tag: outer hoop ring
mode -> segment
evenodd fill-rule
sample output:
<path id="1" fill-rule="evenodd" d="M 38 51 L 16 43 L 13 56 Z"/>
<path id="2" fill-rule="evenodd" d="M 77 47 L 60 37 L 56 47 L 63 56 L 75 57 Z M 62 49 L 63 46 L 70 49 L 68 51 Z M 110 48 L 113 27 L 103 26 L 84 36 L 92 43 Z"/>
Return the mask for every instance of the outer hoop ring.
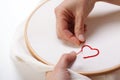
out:
<path id="1" fill-rule="evenodd" d="M 36 52 L 32 47 L 29 41 L 27 34 L 28 25 L 32 17 L 37 10 L 42 6 L 50 0 L 43 0 L 34 10 L 28 18 L 25 25 L 24 35 L 25 43 L 30 53 L 34 58 L 43 63 L 47 65 L 52 65 L 52 66 L 54 65 L 50 63 L 45 60 L 38 55 L 37 54 Z M 90 76 L 91 75 L 98 75 L 112 72 L 116 70 L 120 69 L 120 64 L 117 65 L 107 69 L 97 71 L 91 72 L 77 72 L 81 74 Z"/>

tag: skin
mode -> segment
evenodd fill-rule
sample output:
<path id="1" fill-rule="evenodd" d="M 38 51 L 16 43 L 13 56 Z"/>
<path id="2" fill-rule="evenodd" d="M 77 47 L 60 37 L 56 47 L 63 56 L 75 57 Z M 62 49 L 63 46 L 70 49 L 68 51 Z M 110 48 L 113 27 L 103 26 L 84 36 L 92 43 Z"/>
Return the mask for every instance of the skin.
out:
<path id="1" fill-rule="evenodd" d="M 70 43 L 75 45 L 77 46 L 81 45 L 79 44 L 85 41 L 84 35 L 85 33 L 85 22 L 88 15 L 92 10 L 96 1 L 94 0 L 64 0 L 55 10 L 57 22 L 57 34 L 59 38 Z"/>
<path id="2" fill-rule="evenodd" d="M 52 72 L 47 72 L 46 79 L 47 80 L 71 80 L 69 71 L 68 70 L 68 69 L 75 60 L 77 55 L 78 54 L 74 52 L 70 52 L 72 53 L 65 54 L 61 57 L 59 61 Z"/>
<path id="3" fill-rule="evenodd" d="M 92 10 L 94 6 L 97 1 L 102 1 L 118 5 L 120 5 L 120 0 L 64 0 L 55 10 L 57 22 L 57 33 L 58 37 L 64 41 L 66 41 L 70 43 L 75 45 L 79 45 L 83 42 L 85 41 L 84 35 L 85 33 L 85 22 L 87 18 L 87 17 Z M 46 76 L 46 80 L 71 80 L 69 71 L 67 70 L 70 66 L 75 61 L 76 57 L 77 54 L 74 52 L 72 52 L 68 54 L 64 54 L 59 61 L 58 64 L 57 64 L 52 72 L 47 72 Z"/>
<path id="4" fill-rule="evenodd" d="M 68 42 L 73 45 L 78 46 L 82 43 L 85 42 L 85 35 L 84 37 L 86 29 L 85 23 L 87 18 L 89 14 L 92 10 L 93 9 L 96 2 L 99 1 L 101 0 L 98 0 L 64 0 L 57 8 L 56 6 L 55 12 L 56 14 L 57 26 L 56 30 L 57 28 L 57 32 L 58 38 L 59 38 L 64 41 L 67 42 Z M 120 5 L 120 0 L 102 0 L 100 1 L 102 1 L 118 5 Z"/>

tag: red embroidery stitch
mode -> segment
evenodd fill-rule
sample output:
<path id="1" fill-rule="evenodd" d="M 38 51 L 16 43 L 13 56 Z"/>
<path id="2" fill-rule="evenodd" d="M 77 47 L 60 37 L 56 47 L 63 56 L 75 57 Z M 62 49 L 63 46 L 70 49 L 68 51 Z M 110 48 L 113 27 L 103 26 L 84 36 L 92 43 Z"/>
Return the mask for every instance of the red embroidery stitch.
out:
<path id="1" fill-rule="evenodd" d="M 82 50 L 86 47 L 88 47 L 92 50 L 96 50 L 98 52 L 94 55 L 82 57 L 85 59 L 94 57 L 98 56 L 100 52 L 99 49 L 95 48 L 90 47 L 92 46 L 87 45 L 83 45 L 81 49 L 78 53 L 79 54 L 84 51 Z"/>

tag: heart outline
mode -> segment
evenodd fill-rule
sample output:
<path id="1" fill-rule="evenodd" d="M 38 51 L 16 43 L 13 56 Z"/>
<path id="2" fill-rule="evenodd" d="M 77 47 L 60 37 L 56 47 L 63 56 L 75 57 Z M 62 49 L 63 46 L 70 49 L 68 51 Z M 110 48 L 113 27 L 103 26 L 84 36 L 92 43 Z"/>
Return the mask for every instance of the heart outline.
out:
<path id="1" fill-rule="evenodd" d="M 91 49 L 89 50 L 93 50 L 97 51 L 97 53 L 93 55 L 89 56 L 82 57 L 85 59 L 92 58 L 98 56 L 100 52 L 99 49 L 95 48 L 90 47 L 92 46 L 87 45 L 83 45 L 81 49 L 77 54 L 81 54 L 79 53 L 83 52 L 84 48 L 87 47 Z"/>

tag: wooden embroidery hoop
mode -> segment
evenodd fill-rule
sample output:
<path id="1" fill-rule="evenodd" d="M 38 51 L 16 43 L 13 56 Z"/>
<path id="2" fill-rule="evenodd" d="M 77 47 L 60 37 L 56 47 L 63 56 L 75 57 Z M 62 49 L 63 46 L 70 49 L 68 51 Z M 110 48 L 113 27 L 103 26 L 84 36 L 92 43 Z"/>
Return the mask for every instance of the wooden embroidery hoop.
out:
<path id="1" fill-rule="evenodd" d="M 30 53 L 34 58 L 43 63 L 47 65 L 54 65 L 50 63 L 45 60 L 38 55 L 37 54 L 33 48 L 32 47 L 30 42 L 28 38 L 27 31 L 29 22 L 31 19 L 34 13 L 43 5 L 49 1 L 50 0 L 42 0 L 44 1 L 40 3 L 31 14 L 28 18 L 26 22 L 24 33 L 25 43 Z M 120 69 L 120 64 L 116 66 L 114 66 L 112 67 L 101 71 L 100 69 L 100 71 L 90 72 L 78 72 L 81 74 L 86 75 L 90 76 L 88 75 L 98 75 L 112 72 L 116 70 Z"/>

